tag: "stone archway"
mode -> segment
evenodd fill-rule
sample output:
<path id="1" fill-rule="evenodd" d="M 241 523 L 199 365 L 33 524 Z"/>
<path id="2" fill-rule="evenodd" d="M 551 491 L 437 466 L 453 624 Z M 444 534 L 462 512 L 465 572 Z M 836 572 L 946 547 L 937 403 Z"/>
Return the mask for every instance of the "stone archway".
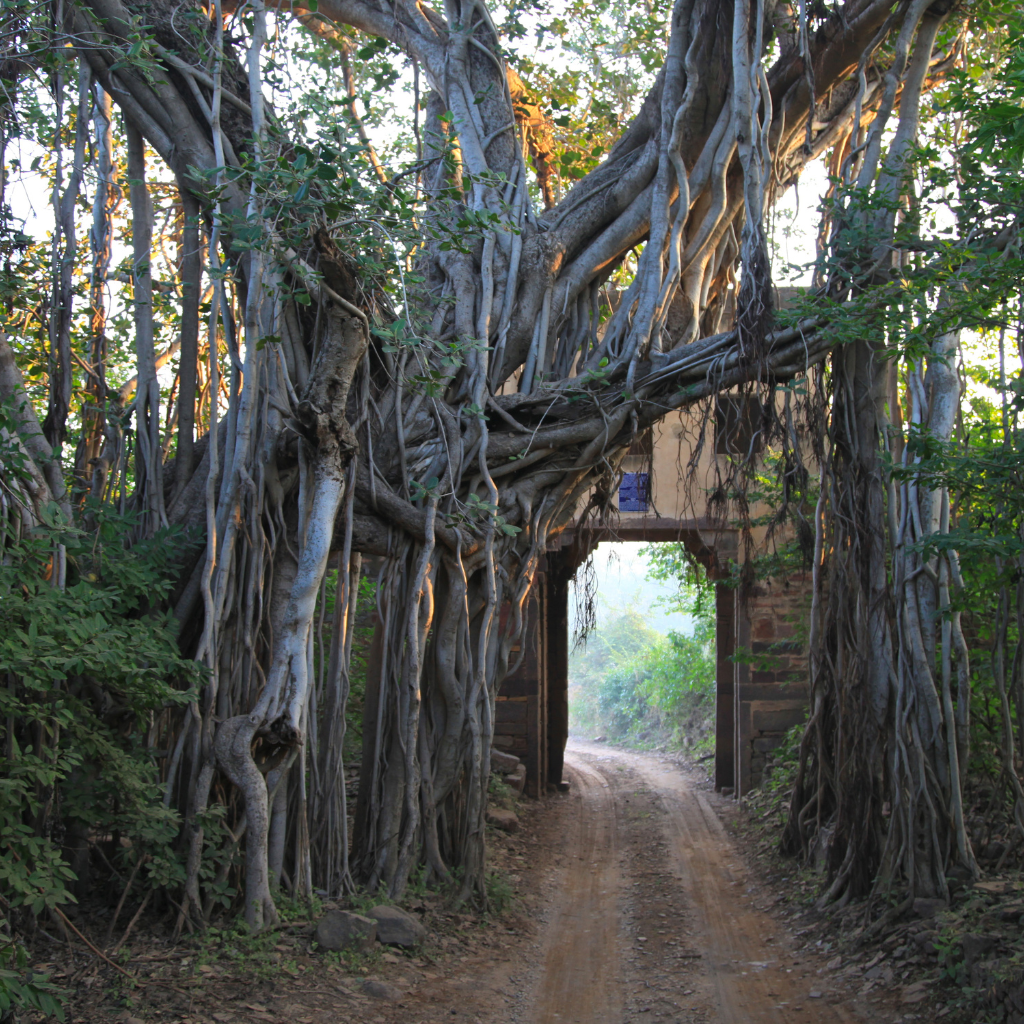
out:
<path id="1" fill-rule="evenodd" d="M 526 764 L 526 794 L 535 797 L 562 786 L 563 755 L 568 734 L 569 585 L 578 568 L 600 541 L 682 542 L 701 561 L 716 584 L 716 675 L 715 788 L 742 796 L 760 782 L 766 755 L 779 744 L 787 729 L 803 720 L 807 701 L 807 660 L 802 625 L 809 600 L 810 573 L 752 585 L 742 592 L 727 583 L 729 568 L 739 555 L 737 531 L 700 519 L 678 519 L 649 515 L 622 515 L 616 524 L 595 522 L 569 528 L 551 542 L 524 610 L 527 620 L 519 667 L 504 681 L 496 704 L 495 747 L 519 757 Z"/>

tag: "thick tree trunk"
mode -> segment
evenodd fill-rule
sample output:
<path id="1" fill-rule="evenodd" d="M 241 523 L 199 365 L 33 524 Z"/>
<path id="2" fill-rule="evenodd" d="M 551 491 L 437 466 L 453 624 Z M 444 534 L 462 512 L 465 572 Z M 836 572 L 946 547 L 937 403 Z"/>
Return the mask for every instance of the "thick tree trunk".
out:
<path id="1" fill-rule="evenodd" d="M 135 503 L 150 536 L 166 521 L 205 532 L 205 552 L 184 574 L 177 601 L 184 645 L 209 669 L 204 693 L 180 724 L 167 790 L 179 795 L 188 819 L 188 913 L 202 908 L 203 821 L 218 778 L 226 779 L 236 838 L 244 831 L 247 920 L 256 929 L 275 921 L 271 878 L 289 873 L 297 891 L 350 885 L 341 751 L 359 552 L 383 556 L 351 868 L 358 881 L 399 895 L 418 863 L 440 878 L 460 868 L 463 896 L 485 895 L 484 825 L 495 697 L 523 622 L 522 607 L 549 539 L 577 516 L 607 507 L 622 457 L 635 434 L 669 413 L 735 387 L 762 389 L 767 404 L 778 381 L 809 372 L 832 348 L 824 316 L 774 327 L 763 220 L 766 208 L 811 158 L 875 122 L 852 170 L 887 197 L 901 176 L 939 23 L 919 0 L 893 11 L 888 0 L 855 0 L 782 38 L 774 66 L 765 66 L 773 26 L 763 4 L 742 0 L 676 0 L 663 67 L 636 117 L 601 164 L 554 204 L 547 145 L 517 78 L 504 66 L 497 32 L 480 0 L 450 0 L 443 15 L 410 0 L 384 7 L 355 0 L 321 0 L 318 11 L 288 5 L 304 25 L 329 36 L 324 19 L 390 39 L 414 58 L 429 87 L 422 176 L 428 202 L 413 275 L 400 274 L 401 319 L 378 283 L 358 278 L 342 221 L 320 206 L 315 178 L 304 185 L 316 212 L 302 240 L 278 219 L 275 175 L 294 174 L 292 141 L 264 108 L 262 73 L 265 9 L 251 4 L 246 61 L 238 60 L 216 3 L 206 30 L 185 41 L 169 16 L 149 8 L 157 75 L 128 60 L 137 12 L 120 0 L 81 0 L 68 18 L 84 62 L 118 106 L 128 139 L 137 345 Z M 835 571 L 818 564 L 820 665 L 848 716 L 866 720 L 853 742 L 864 756 L 864 771 L 819 789 L 817 819 L 838 807 L 837 834 L 853 837 L 856 814 L 878 826 L 858 835 L 857 890 L 878 861 L 887 703 L 894 662 L 886 541 L 887 495 L 878 462 L 886 378 L 878 338 L 866 338 L 839 356 L 833 466 L 845 467 L 828 500 L 854 511 L 847 575 L 857 597 L 848 613 L 834 613 Z M 186 190 L 178 441 L 170 513 L 164 507 L 151 289 L 151 209 L 145 183 L 145 141 Z M 211 302 L 207 336 L 206 438 L 191 451 L 198 344 L 198 219 L 205 234 Z M 329 664 L 321 687 L 310 669 L 325 642 L 316 611 L 332 555 L 341 555 Z M 642 242 L 635 278 L 613 302 L 606 282 Z M 900 87 L 906 111 L 884 166 L 879 147 Z M 112 435 L 99 460 L 125 486 L 124 440 Z M 871 56 L 890 31 L 898 32 L 893 65 L 876 72 Z M 534 159 L 547 210 L 534 210 L 527 153 Z M 19 388 L 0 347 L 0 392 Z M 40 478 L 52 463 L 26 434 Z M 736 324 L 722 323 L 740 274 Z M 818 729 L 830 712 L 817 685 Z M 853 750 L 843 735 L 838 764 Z M 880 223 L 883 248 L 894 225 Z"/>

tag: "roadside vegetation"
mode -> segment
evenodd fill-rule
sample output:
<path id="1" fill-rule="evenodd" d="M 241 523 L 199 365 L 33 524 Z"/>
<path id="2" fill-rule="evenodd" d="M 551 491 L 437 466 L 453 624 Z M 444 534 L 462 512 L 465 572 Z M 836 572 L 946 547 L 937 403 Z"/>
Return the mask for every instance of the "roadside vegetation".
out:
<path id="1" fill-rule="evenodd" d="M 648 579 L 673 580 L 679 588 L 671 598 L 659 602 L 668 610 L 684 612 L 692 617 L 693 633 L 670 631 L 667 635 L 648 626 L 644 608 L 629 606 L 605 624 L 595 628 L 569 658 L 570 729 L 574 734 L 642 748 L 684 749 L 701 755 L 713 749 L 715 660 L 715 631 L 713 598 L 687 560 L 681 545 L 653 545 L 643 550 L 649 559 Z"/>
<path id="2" fill-rule="evenodd" d="M 465 902 L 498 898 L 484 849 L 490 703 L 523 627 L 517 608 L 551 539 L 590 494 L 600 515 L 636 435 L 677 408 L 705 418 L 719 392 L 742 390 L 760 409 L 765 455 L 723 460 L 708 508 L 750 528 L 749 509 L 770 496 L 779 546 L 763 571 L 816 568 L 810 627 L 812 716 L 772 776 L 772 841 L 819 872 L 822 899 L 871 937 L 911 915 L 919 898 L 963 904 L 994 876 L 1014 888 L 1024 861 L 1024 177 L 1024 19 L 1015 0 L 915 3 L 863 0 L 804 8 L 712 0 L 650 6 L 566 4 L 526 26 L 518 6 L 466 4 L 476 63 L 465 56 L 466 37 L 417 5 L 299 5 L 197 5 L 8 0 L 0 53 L 0 1016 L 60 1008 L 52 977 L 29 966 L 29 950 L 83 943 L 108 962 L 138 936 L 188 942 L 242 913 L 251 934 L 273 931 L 289 910 L 363 889 L 398 899 L 419 878 Z M 696 623 L 694 635 L 657 636 L 631 611 L 595 634 L 573 658 L 573 725 L 616 742 L 706 750 L 713 703 L 712 606 L 679 547 L 651 552 Z M 765 212 L 818 156 L 830 172 L 812 288 L 797 306 L 773 313 Z M 921 955 L 940 957 L 987 923 L 980 913 Z M 1024 956 L 1010 935 L 987 947 L 1011 971 Z M 949 984 L 967 984 L 946 958 L 933 964 Z M 366 664 L 376 651 L 375 699 L 367 699 Z"/>

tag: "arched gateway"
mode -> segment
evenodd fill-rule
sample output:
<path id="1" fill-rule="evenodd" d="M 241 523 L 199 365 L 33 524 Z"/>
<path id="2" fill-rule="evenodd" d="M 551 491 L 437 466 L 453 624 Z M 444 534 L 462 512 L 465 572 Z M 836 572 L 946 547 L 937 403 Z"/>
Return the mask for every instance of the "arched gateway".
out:
<path id="1" fill-rule="evenodd" d="M 706 568 L 712 581 L 728 580 L 731 566 L 743 558 L 737 530 L 699 517 L 685 518 L 685 510 L 692 507 L 693 473 L 685 485 L 678 467 L 684 465 L 690 425 L 680 414 L 663 422 L 645 445 L 641 441 L 625 462 L 616 522 L 575 524 L 555 538 L 549 546 L 528 600 L 521 664 L 502 684 L 496 705 L 495 748 L 518 755 L 527 765 L 526 793 L 533 796 L 560 785 L 568 726 L 569 589 L 573 575 L 600 541 L 683 542 Z M 805 623 L 810 602 L 810 572 L 740 588 L 716 581 L 716 683 L 715 788 L 741 796 L 760 782 L 767 753 L 779 744 L 786 730 L 803 719 L 808 693 Z M 696 475 L 709 480 L 714 461 L 729 455 L 717 439 L 698 460 Z"/>

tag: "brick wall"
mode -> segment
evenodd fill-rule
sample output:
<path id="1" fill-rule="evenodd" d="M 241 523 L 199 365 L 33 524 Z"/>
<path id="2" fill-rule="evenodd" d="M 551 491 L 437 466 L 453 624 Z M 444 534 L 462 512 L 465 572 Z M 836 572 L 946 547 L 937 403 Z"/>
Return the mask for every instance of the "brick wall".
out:
<path id="1" fill-rule="evenodd" d="M 779 745 L 788 729 L 804 720 L 808 699 L 808 668 L 806 627 L 811 595 L 811 576 L 809 572 L 790 575 L 784 579 L 759 583 L 743 598 L 737 595 L 737 616 L 734 709 L 735 777 L 739 796 L 760 784 L 767 754 Z"/>
<path id="2" fill-rule="evenodd" d="M 514 648 L 510 656 L 510 664 L 522 654 L 522 660 L 517 669 L 505 679 L 496 698 L 494 747 L 519 757 L 526 765 L 526 794 L 536 798 L 546 790 L 548 752 L 546 710 L 547 691 L 545 609 L 545 574 L 538 573 L 524 606 L 525 627 L 521 638 L 522 650 Z"/>
<path id="3" fill-rule="evenodd" d="M 778 746 L 788 729 L 804 720 L 808 697 L 806 626 L 810 602 L 811 577 L 809 572 L 760 583 L 744 594 L 722 583 L 716 583 L 717 650 L 715 787 L 742 795 L 761 783 L 767 754 Z M 527 767 L 526 793 L 537 798 L 560 780 L 564 725 L 559 716 L 564 687 L 567 621 L 564 595 L 554 591 L 561 563 L 545 561 L 524 606 L 525 626 L 522 637 L 521 664 L 503 683 L 496 699 L 494 747 L 519 756 Z M 733 551 L 727 538 L 718 538 L 716 546 L 723 562 Z"/>

